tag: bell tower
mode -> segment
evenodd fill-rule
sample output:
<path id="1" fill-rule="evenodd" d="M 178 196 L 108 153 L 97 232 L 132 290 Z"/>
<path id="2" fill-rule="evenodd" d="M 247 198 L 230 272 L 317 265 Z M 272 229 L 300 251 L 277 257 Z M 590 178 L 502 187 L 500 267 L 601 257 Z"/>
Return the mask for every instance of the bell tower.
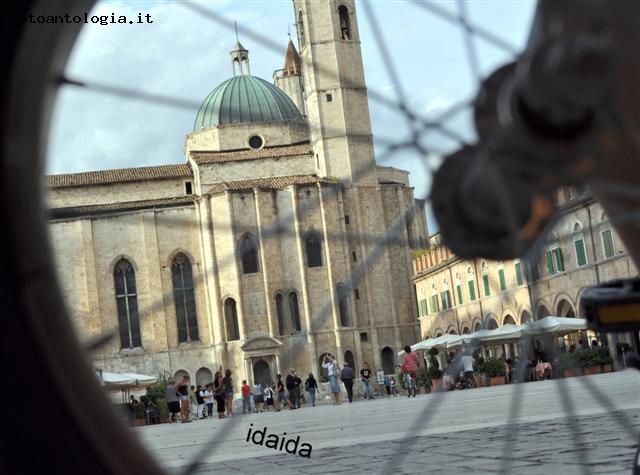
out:
<path id="1" fill-rule="evenodd" d="M 377 185 L 371 127 L 355 5 L 354 0 L 294 0 L 294 5 L 306 97 L 307 112 L 318 175 L 338 178 L 345 186 L 360 185 Z"/>

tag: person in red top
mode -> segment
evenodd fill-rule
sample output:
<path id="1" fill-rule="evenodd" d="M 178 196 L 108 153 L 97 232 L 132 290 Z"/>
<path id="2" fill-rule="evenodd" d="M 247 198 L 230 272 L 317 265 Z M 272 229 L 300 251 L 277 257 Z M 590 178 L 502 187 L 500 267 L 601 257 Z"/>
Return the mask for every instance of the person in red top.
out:
<path id="1" fill-rule="evenodd" d="M 251 413 L 251 388 L 244 379 L 241 386 L 241 392 L 243 403 L 243 414 Z"/>
<path id="2" fill-rule="evenodd" d="M 417 376 L 417 371 L 419 364 L 418 357 L 416 353 L 412 352 L 411 348 L 407 344 L 404 348 L 405 353 L 401 367 L 401 370 L 405 373 L 409 373 L 412 379 L 415 380 Z"/>

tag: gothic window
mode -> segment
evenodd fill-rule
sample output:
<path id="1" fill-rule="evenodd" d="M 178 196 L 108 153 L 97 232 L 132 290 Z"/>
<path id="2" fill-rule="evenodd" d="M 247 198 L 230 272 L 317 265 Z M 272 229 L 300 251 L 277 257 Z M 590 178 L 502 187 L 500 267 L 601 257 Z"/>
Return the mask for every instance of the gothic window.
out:
<path id="1" fill-rule="evenodd" d="M 258 273 L 258 254 L 257 245 L 252 236 L 248 235 L 241 240 L 239 247 L 239 251 L 243 270 L 243 274 Z"/>
<path id="2" fill-rule="evenodd" d="M 278 326 L 278 330 L 280 335 L 284 334 L 285 330 L 284 312 L 283 295 L 279 293 L 277 294 L 275 299 L 276 301 L 276 309 Z"/>
<path id="3" fill-rule="evenodd" d="M 137 299 L 135 276 L 135 272 L 130 262 L 125 259 L 120 259 L 116 264 L 114 268 L 114 280 L 118 319 L 121 349 L 141 347 L 141 338 Z"/>
<path id="4" fill-rule="evenodd" d="M 350 40 L 352 36 L 351 33 L 350 19 L 349 12 L 346 6 L 342 5 L 338 8 L 341 37 L 344 40 Z"/>
<path id="5" fill-rule="evenodd" d="M 289 295 L 289 301 L 290 311 L 292 322 L 293 328 L 295 332 L 301 332 L 301 324 L 299 308 L 297 293 L 292 291 Z"/>
<path id="6" fill-rule="evenodd" d="M 234 299 L 228 298 L 224 304 L 225 323 L 226 329 L 226 333 L 227 341 L 240 340 L 239 329 L 237 311 L 236 303 Z"/>
<path id="7" fill-rule="evenodd" d="M 349 310 L 348 303 L 348 295 L 345 288 L 344 284 L 338 284 L 337 289 L 338 303 L 339 307 L 340 321 L 341 326 L 350 326 Z"/>
<path id="8" fill-rule="evenodd" d="M 306 255 L 307 263 L 308 267 L 322 267 L 322 247 L 320 235 L 316 232 L 312 232 L 307 234 L 304 243 Z"/>
<path id="9" fill-rule="evenodd" d="M 197 341 L 199 339 L 194 289 L 194 283 L 192 273 L 192 267 L 188 258 L 180 252 L 174 259 L 171 267 L 178 332 L 178 342 Z"/>

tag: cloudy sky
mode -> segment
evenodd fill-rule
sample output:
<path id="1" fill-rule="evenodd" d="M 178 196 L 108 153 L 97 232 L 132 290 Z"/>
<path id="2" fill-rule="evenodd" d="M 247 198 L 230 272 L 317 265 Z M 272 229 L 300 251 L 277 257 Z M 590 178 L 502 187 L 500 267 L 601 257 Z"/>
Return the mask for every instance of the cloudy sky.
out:
<path id="1" fill-rule="evenodd" d="M 195 3 L 196 8 L 215 13 L 215 17 L 176 2 L 147 0 L 143 1 L 101 1 L 90 14 L 125 16 L 134 19 L 149 14 L 153 24 L 87 25 L 82 31 L 67 68 L 69 77 L 88 83 L 138 91 L 146 96 L 179 99 L 178 106 L 159 101 L 111 94 L 95 88 L 64 87 L 59 96 L 49 143 L 48 174 L 183 162 L 184 135 L 192 130 L 198 107 L 211 90 L 232 75 L 228 52 L 235 43 L 234 30 L 213 20 L 220 17 L 229 22 L 237 21 L 242 44 L 250 50 L 251 73 L 270 81 L 274 70 L 282 67 L 289 28 L 295 39 L 292 1 L 205 1 Z M 441 15 L 460 15 L 458 1 L 421 1 L 380 0 L 356 3 L 376 148 L 378 163 L 410 170 L 417 197 L 426 197 L 430 180 L 429 166 L 437 161 L 437 155 L 455 149 L 459 143 L 434 129 L 421 130 L 420 144 L 434 153 L 432 157 L 407 148 L 391 153 L 386 150 L 389 145 L 406 142 L 411 135 L 413 122 L 385 103 L 403 96 L 412 113 L 424 119 L 435 119 L 459 103 L 474 97 L 477 82 L 462 29 Z M 530 0 L 472 0 L 463 4 L 465 13 L 471 23 L 502 39 L 517 51 L 524 45 L 534 6 Z M 477 36 L 472 43 L 481 77 L 513 58 L 513 53 Z M 468 110 L 452 117 L 445 125 L 456 135 L 472 141 L 473 131 Z M 379 48 L 382 43 L 391 57 L 393 75 Z M 444 13 L 438 16 L 428 6 Z"/>

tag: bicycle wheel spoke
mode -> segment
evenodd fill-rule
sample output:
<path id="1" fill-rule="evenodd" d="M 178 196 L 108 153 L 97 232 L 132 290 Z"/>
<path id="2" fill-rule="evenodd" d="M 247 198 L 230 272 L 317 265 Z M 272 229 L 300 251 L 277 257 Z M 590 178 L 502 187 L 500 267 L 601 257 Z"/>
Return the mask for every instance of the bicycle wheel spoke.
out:
<path id="1" fill-rule="evenodd" d="M 70 86 L 102 93 L 119 98 L 145 102 L 153 104 L 192 111 L 197 111 L 202 104 L 183 99 L 171 97 L 164 95 L 150 93 L 136 89 L 132 89 L 119 86 L 101 83 L 97 81 L 81 80 L 63 76 L 58 80 L 59 86 Z"/>

